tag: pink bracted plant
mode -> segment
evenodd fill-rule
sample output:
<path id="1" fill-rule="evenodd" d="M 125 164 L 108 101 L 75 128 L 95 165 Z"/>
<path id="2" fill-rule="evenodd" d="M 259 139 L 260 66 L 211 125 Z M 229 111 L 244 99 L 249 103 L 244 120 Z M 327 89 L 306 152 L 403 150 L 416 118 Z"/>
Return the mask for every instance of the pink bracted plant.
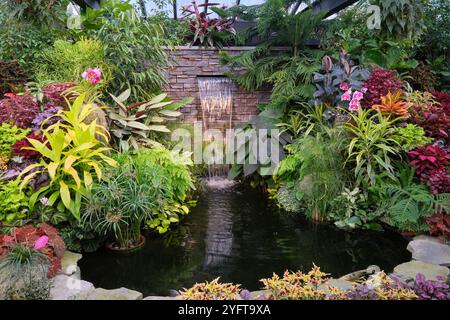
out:
<path id="1" fill-rule="evenodd" d="M 182 7 L 182 11 L 185 18 L 192 17 L 189 24 L 190 31 L 194 33 L 194 37 L 192 43 L 194 46 L 198 41 L 201 45 L 212 46 L 221 44 L 218 38 L 220 33 L 230 33 L 235 34 L 236 32 L 232 25 L 234 20 L 225 12 L 226 6 L 224 5 L 219 8 L 217 3 L 203 3 L 199 4 L 195 1 L 192 1 L 192 4 L 187 6 Z M 215 12 L 219 17 L 217 18 L 210 18 L 209 16 Z M 201 10 L 205 8 L 207 6 L 207 10 Z M 209 9 L 214 12 L 208 12 Z"/>

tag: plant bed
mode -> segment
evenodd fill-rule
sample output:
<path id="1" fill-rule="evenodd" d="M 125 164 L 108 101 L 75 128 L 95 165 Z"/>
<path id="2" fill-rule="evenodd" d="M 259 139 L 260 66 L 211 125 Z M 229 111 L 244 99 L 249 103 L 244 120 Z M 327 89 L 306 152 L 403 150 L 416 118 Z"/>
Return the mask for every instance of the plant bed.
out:
<path id="1" fill-rule="evenodd" d="M 142 235 L 141 234 L 138 244 L 134 244 L 130 243 L 128 247 L 122 248 L 124 247 L 119 247 L 115 242 L 107 243 L 105 244 L 105 248 L 109 251 L 114 253 L 123 254 L 129 254 L 137 251 L 144 247 L 146 242 L 146 238 Z"/>

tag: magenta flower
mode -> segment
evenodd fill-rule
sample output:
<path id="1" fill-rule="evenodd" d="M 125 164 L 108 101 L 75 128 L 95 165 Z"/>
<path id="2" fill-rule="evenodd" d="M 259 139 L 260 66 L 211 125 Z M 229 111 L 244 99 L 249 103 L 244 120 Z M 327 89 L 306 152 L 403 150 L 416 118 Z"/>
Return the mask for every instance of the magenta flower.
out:
<path id="1" fill-rule="evenodd" d="M 356 101 L 361 101 L 363 98 L 363 93 L 359 91 L 355 91 L 355 93 L 353 95 L 353 99 L 358 100 Z"/>
<path id="2" fill-rule="evenodd" d="M 357 111 L 360 107 L 360 102 L 356 99 L 352 99 L 349 105 L 349 110 L 352 111 Z"/>
<path id="3" fill-rule="evenodd" d="M 39 250 L 45 247 L 48 243 L 49 239 L 48 237 L 44 235 L 37 239 L 34 245 L 34 249 Z"/>
<path id="4" fill-rule="evenodd" d="M 95 69 L 89 68 L 88 69 L 88 70 L 83 72 L 81 76 L 87 81 L 89 81 L 94 85 L 100 82 L 101 76 L 101 70 L 98 68 L 93 68 Z"/>
<path id="5" fill-rule="evenodd" d="M 364 95 L 366 93 L 368 89 L 365 87 L 364 86 L 361 90 Z"/>
<path id="6" fill-rule="evenodd" d="M 341 101 L 350 101 L 351 99 L 351 93 L 352 93 L 351 89 L 347 89 L 349 90 L 345 92 L 341 97 Z"/>
<path id="7" fill-rule="evenodd" d="M 349 86 L 348 83 L 344 82 L 340 84 L 340 89 L 344 91 L 345 91 L 349 90 Z"/>

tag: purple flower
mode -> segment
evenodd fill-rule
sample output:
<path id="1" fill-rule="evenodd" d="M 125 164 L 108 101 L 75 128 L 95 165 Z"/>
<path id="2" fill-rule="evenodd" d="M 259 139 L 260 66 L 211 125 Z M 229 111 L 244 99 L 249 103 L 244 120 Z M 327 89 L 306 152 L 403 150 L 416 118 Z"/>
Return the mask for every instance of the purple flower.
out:
<path id="1" fill-rule="evenodd" d="M 251 298 L 251 292 L 245 289 L 240 292 L 240 297 L 244 300 L 250 300 Z"/>

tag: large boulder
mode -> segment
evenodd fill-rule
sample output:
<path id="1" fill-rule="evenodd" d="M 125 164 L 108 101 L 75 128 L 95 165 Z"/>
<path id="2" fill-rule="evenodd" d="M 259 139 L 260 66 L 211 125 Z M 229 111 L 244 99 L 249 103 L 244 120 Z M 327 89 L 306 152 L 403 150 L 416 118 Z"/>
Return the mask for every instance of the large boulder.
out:
<path id="1" fill-rule="evenodd" d="M 450 266 L 450 246 L 435 241 L 431 241 L 427 239 L 414 240 L 409 243 L 406 249 L 412 253 L 412 259 L 416 260 L 430 263 L 445 266 Z"/>
<path id="2" fill-rule="evenodd" d="M 427 280 L 438 280 L 439 277 L 446 279 L 450 273 L 449 268 L 441 266 L 420 261 L 409 261 L 411 262 L 404 263 L 399 265 L 394 268 L 394 275 L 398 276 L 404 280 L 408 280 L 415 279 L 417 274 L 420 273 L 424 275 Z"/>

